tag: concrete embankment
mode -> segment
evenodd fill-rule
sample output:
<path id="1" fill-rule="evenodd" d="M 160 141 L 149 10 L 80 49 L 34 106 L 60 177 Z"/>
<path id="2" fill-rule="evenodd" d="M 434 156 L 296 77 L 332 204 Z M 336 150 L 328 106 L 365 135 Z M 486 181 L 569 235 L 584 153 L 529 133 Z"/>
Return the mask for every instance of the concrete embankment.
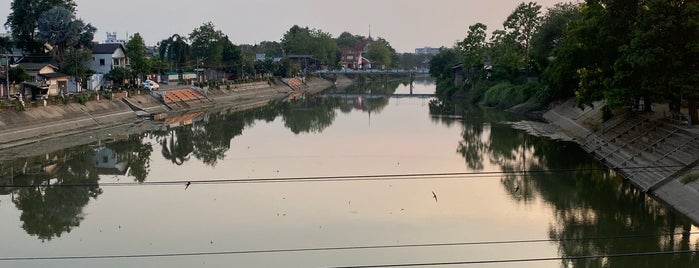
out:
<path id="1" fill-rule="evenodd" d="M 32 152 L 32 146 L 40 147 L 46 149 L 51 148 L 56 150 L 90 142 L 101 138 L 128 133 L 138 133 L 157 126 L 157 122 L 145 121 L 138 118 L 136 110 L 152 114 L 185 113 L 187 110 L 174 110 L 164 104 L 161 100 L 145 92 L 143 94 L 129 96 L 126 102 L 120 99 L 108 100 L 90 101 L 84 104 L 73 103 L 65 104 L 50 104 L 46 106 L 28 107 L 26 111 L 17 111 L 13 109 L 6 109 L 0 112 L 0 148 L 3 152 L 0 159 L 6 159 L 21 156 L 23 151 Z M 295 91 L 285 84 L 281 83 L 276 85 L 263 83 L 265 85 L 243 86 L 237 86 L 229 90 L 225 89 L 205 90 L 205 95 L 211 101 L 199 107 L 192 107 L 197 110 L 204 110 L 217 107 L 224 107 L 236 110 L 243 110 L 267 105 L 270 101 L 282 99 Z M 331 82 L 318 78 L 307 80 L 306 84 L 300 90 L 310 93 L 319 92 L 332 86 Z"/>
<path id="2" fill-rule="evenodd" d="M 544 114 L 544 118 L 570 136 L 588 152 L 627 179 L 639 189 L 654 197 L 687 217 L 695 223 L 699 224 L 699 181 L 685 181 L 684 177 L 690 174 L 699 174 L 699 128 L 677 125 L 664 120 L 661 106 L 653 113 L 637 113 L 624 111 L 605 123 L 601 123 L 601 103 L 581 111 L 570 101 L 555 107 Z"/>

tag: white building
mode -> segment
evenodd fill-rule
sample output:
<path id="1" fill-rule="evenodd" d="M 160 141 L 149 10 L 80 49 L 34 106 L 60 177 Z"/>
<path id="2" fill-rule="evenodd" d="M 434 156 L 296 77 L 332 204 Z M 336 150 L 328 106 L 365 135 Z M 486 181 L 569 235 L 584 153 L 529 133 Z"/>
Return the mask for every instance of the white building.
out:
<path id="1" fill-rule="evenodd" d="M 440 50 L 440 48 L 426 47 L 428 46 L 421 48 L 416 48 L 415 50 L 415 54 L 422 55 L 427 54 L 431 55 L 435 55 L 439 54 Z"/>

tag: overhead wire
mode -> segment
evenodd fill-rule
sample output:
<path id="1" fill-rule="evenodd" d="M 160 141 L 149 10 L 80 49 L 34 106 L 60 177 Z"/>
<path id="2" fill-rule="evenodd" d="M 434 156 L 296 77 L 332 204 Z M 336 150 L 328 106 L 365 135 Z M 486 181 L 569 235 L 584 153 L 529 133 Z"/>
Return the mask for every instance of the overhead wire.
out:
<path id="1" fill-rule="evenodd" d="M 699 234 L 699 232 L 682 232 L 678 233 L 673 233 L 646 235 L 631 235 L 619 236 L 597 237 L 554 239 L 509 240 L 499 241 L 487 241 L 465 242 L 413 244 L 395 245 L 345 246 L 347 247 L 329 247 L 307 248 L 274 249 L 254 250 L 222 251 L 198 252 L 165 253 L 143 254 L 101 255 L 83 256 L 55 256 L 33 257 L 0 257 L 0 261 L 28 261 L 53 260 L 103 259 L 147 258 L 170 257 L 200 256 L 223 255 L 257 254 L 278 253 L 314 252 L 321 251 L 341 251 L 356 250 L 379 249 L 394 249 L 415 248 L 438 247 L 468 246 L 483 245 L 519 244 L 530 243 L 557 242 L 585 241 L 596 240 L 615 240 L 658 237 L 670 236 Z M 360 267 L 391 267 L 389 266 L 357 266 Z"/>
<path id="2" fill-rule="evenodd" d="M 632 257 L 653 256 L 699 253 L 699 250 L 686 250 L 682 251 L 664 251 L 646 252 L 626 253 L 599 255 L 571 256 L 552 257 L 532 258 L 506 259 L 483 260 L 469 261 L 437 262 L 414 263 L 394 264 L 363 265 L 349 266 L 339 266 L 327 267 L 330 268 L 375 268 L 398 267 L 414 267 L 437 266 L 471 265 L 480 264 L 511 263 L 533 262 L 554 261 L 576 260 L 610 258 Z"/>
<path id="3" fill-rule="evenodd" d="M 224 179 L 194 180 L 190 179 L 184 180 L 130 182 L 77 183 L 48 184 L 7 184 L 3 187 L 18 188 L 45 187 L 107 187 L 114 186 L 119 187 L 130 186 L 178 185 L 187 183 L 192 184 L 234 184 L 271 183 L 316 182 L 378 181 L 399 180 L 423 180 L 439 178 L 440 179 L 470 179 L 496 177 L 498 178 L 504 175 L 520 175 L 550 173 L 567 173 L 585 171 L 603 171 L 609 169 L 600 167 L 600 168 L 549 169 L 547 170 L 531 170 L 497 171 L 461 172 L 424 173 L 387 174 L 371 175 L 348 175 L 326 176 L 284 177 L 250 178 Z M 653 169 L 670 168 L 680 168 L 685 166 L 674 165 L 676 166 L 661 166 L 629 167 L 621 168 L 625 171 L 630 171 L 634 170 L 643 171 L 648 171 Z"/>

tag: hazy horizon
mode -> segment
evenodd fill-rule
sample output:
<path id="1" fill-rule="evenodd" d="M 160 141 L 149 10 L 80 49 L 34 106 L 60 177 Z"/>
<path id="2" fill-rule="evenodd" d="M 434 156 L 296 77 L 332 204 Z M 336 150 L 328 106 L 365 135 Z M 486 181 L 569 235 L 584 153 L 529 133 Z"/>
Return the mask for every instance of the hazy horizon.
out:
<path id="1" fill-rule="evenodd" d="M 279 41 L 287 30 L 294 25 L 318 29 L 331 33 L 335 38 L 344 31 L 355 34 L 367 36 L 371 28 L 371 37 L 385 37 L 398 52 L 413 52 L 416 47 L 451 47 L 455 42 L 464 38 L 470 25 L 479 22 L 488 25 L 488 32 L 502 28 L 502 23 L 521 1 L 508 0 L 490 1 L 456 1 L 452 0 L 422 1 L 405 1 L 395 0 L 373 1 L 365 0 L 343 1 L 300 0 L 291 2 L 276 0 L 219 2 L 212 0 L 191 1 L 173 0 L 168 2 L 127 0 L 117 1 L 96 1 L 76 0 L 78 17 L 96 27 L 95 41 L 105 41 L 107 32 L 116 32 L 119 39 L 126 39 L 130 35 L 139 32 L 149 47 L 174 34 L 187 35 L 195 28 L 210 21 L 236 44 L 254 44 L 264 41 Z M 11 0 L 0 0 L 1 14 L 3 25 L 11 11 Z M 538 2 L 545 9 L 557 3 L 567 1 L 543 0 Z M 117 15 L 120 11 L 130 15 Z"/>

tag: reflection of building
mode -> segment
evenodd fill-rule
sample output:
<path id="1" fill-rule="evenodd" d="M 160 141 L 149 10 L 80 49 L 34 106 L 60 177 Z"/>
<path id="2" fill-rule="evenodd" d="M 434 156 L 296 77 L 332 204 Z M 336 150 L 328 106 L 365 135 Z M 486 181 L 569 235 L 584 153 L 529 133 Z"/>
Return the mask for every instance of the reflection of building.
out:
<path id="1" fill-rule="evenodd" d="M 169 117 L 165 119 L 164 125 L 171 128 L 188 125 L 190 125 L 196 122 L 203 120 L 205 114 L 202 112 L 195 112 L 193 113 L 189 113 L 181 115 L 177 115 L 169 116 Z"/>
<path id="2" fill-rule="evenodd" d="M 92 159 L 99 174 L 106 175 L 125 175 L 128 170 L 128 162 L 118 162 L 118 156 L 112 149 L 105 147 L 100 147 L 95 149 L 95 153 Z"/>

